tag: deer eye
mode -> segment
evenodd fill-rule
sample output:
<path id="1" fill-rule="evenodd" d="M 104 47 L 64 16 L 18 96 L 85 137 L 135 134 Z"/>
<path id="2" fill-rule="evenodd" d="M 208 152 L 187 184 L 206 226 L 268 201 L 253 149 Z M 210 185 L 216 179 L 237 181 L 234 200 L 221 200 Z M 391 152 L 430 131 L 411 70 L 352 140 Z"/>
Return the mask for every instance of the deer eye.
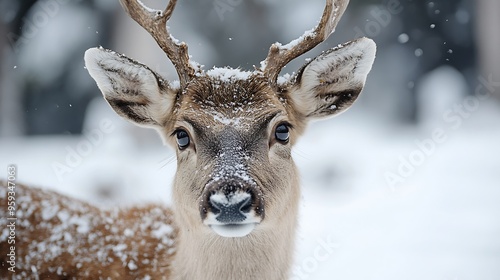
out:
<path id="1" fill-rule="evenodd" d="M 177 131 L 176 132 L 176 138 L 179 149 L 183 150 L 184 149 L 189 146 L 190 142 L 190 139 L 188 133 L 184 130 L 179 130 Z"/>
<path id="2" fill-rule="evenodd" d="M 275 136 L 277 140 L 283 143 L 287 143 L 289 140 L 289 127 L 285 124 L 281 124 L 277 126 L 275 130 Z"/>

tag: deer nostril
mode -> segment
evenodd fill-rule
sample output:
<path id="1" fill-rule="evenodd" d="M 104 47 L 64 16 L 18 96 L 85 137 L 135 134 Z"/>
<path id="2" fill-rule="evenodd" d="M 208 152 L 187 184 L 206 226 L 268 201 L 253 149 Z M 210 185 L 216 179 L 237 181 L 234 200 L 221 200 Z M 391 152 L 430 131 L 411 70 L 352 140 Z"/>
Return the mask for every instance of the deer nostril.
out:
<path id="1" fill-rule="evenodd" d="M 221 211 L 221 206 L 211 200 L 209 202 L 211 212 L 216 215 L 220 213 Z"/>
<path id="2" fill-rule="evenodd" d="M 243 201 L 242 202 L 239 210 L 244 213 L 249 213 L 251 209 L 252 205 L 251 198 L 250 196 Z"/>

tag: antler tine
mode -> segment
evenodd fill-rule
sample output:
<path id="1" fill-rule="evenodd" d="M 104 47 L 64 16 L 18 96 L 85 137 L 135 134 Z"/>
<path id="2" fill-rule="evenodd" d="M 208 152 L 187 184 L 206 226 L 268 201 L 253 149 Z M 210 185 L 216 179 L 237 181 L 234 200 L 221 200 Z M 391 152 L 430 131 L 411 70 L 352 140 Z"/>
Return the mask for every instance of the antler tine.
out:
<path id="1" fill-rule="evenodd" d="M 270 47 L 267 58 L 261 64 L 261 70 L 267 77 L 272 85 L 276 86 L 278 76 L 282 68 L 292 60 L 310 50 L 328 38 L 335 29 L 349 2 L 349 0 L 326 0 L 326 5 L 321 19 L 318 25 L 311 30 L 307 31 L 300 37 L 283 46 L 279 42 L 275 43 Z"/>
<path id="2" fill-rule="evenodd" d="M 167 22 L 170 18 L 175 8 L 177 0 L 170 0 L 165 10 L 163 11 L 150 9 L 139 0 L 120 0 L 121 5 L 128 14 L 133 19 L 147 31 L 149 32 L 174 65 L 178 74 L 181 88 L 184 88 L 199 69 L 195 69 L 191 64 L 188 52 L 188 46 L 183 42 L 179 42 L 168 32 Z"/>

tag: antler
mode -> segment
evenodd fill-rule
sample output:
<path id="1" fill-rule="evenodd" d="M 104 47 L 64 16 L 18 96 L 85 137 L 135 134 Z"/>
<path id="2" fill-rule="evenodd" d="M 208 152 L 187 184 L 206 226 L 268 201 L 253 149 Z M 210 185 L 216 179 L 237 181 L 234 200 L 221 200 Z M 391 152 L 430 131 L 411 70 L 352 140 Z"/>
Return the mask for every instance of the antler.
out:
<path id="1" fill-rule="evenodd" d="M 120 0 L 121 5 L 128 14 L 133 19 L 147 31 L 149 32 L 174 65 L 178 74 L 181 88 L 184 88 L 191 78 L 194 77 L 196 72 L 201 70 L 198 65 L 196 69 L 191 63 L 188 52 L 188 47 L 186 43 L 180 42 L 171 35 L 168 30 L 167 23 L 171 16 L 178 0 L 170 0 L 165 10 L 163 11 L 150 9 L 139 0 Z"/>
<path id="2" fill-rule="evenodd" d="M 276 86 L 278 76 L 282 68 L 292 60 L 310 50 L 328 38 L 331 33 L 333 33 L 337 25 L 349 2 L 349 0 L 326 0 L 326 5 L 321 19 L 318 25 L 314 28 L 306 32 L 300 37 L 283 46 L 281 43 L 275 43 L 270 47 L 267 58 L 262 62 L 260 70 L 268 78 L 271 85 Z"/>

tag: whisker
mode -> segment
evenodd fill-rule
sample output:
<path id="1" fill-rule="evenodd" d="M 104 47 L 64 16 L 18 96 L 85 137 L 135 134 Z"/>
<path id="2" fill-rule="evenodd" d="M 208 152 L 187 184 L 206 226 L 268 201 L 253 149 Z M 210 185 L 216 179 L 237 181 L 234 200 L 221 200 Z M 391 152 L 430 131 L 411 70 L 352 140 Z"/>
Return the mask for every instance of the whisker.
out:
<path id="1" fill-rule="evenodd" d="M 175 155 L 171 155 L 159 161 L 158 164 L 160 164 L 160 167 L 157 169 L 160 170 L 164 168 L 168 165 L 174 162 L 176 158 L 176 156 Z"/>
<path id="2" fill-rule="evenodd" d="M 310 161 L 311 161 L 310 153 L 309 155 L 307 152 L 303 151 L 298 148 L 294 148 L 296 149 L 292 150 L 292 154 L 305 160 Z"/>

